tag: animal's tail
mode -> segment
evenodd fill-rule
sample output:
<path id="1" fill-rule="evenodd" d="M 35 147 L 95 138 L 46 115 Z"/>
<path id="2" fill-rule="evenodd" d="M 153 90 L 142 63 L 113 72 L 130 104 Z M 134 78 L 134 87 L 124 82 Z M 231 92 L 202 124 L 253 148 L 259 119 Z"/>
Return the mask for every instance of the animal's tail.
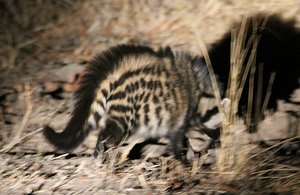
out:
<path id="1" fill-rule="evenodd" d="M 74 149 L 80 145 L 87 136 L 91 128 L 91 126 L 83 125 L 85 126 L 80 126 L 75 123 L 75 125 L 71 119 L 63 132 L 59 133 L 58 133 L 52 128 L 48 126 L 44 126 L 43 133 L 45 137 L 50 143 L 56 147 L 56 148 L 61 149 L 66 151 Z"/>

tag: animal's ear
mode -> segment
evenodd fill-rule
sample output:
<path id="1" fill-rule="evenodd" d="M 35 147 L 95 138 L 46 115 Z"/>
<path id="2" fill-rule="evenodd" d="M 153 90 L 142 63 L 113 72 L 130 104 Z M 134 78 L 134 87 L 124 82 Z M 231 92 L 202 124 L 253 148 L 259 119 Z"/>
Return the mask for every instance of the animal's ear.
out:
<path id="1" fill-rule="evenodd" d="M 225 114 L 229 113 L 231 105 L 231 100 L 228 98 L 223 98 L 221 101 L 221 105 L 223 109 L 223 111 Z"/>

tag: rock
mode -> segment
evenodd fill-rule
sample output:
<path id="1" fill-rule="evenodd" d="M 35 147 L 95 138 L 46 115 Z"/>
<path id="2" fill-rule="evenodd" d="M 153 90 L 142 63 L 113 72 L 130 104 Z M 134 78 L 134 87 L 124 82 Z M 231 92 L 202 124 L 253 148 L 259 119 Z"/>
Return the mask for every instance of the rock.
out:
<path id="1" fill-rule="evenodd" d="M 52 70 L 49 72 L 47 74 L 43 79 L 47 81 L 58 82 L 70 83 L 74 83 L 78 78 L 80 73 L 83 71 L 84 67 L 80 65 L 74 64 L 69 64 L 67 65 L 57 69 Z"/>
<path id="2" fill-rule="evenodd" d="M 284 112 L 277 112 L 270 116 L 266 117 L 259 125 L 258 130 L 258 136 L 261 141 L 265 141 L 276 140 L 286 139 L 295 136 L 299 136 L 300 134 L 300 119 L 295 116 L 292 115 Z"/>
<path id="3" fill-rule="evenodd" d="M 201 131 L 201 129 L 194 127 L 186 133 L 186 136 L 188 140 L 193 151 L 198 152 L 200 152 L 204 150 L 208 149 L 213 140 L 211 138 Z"/>

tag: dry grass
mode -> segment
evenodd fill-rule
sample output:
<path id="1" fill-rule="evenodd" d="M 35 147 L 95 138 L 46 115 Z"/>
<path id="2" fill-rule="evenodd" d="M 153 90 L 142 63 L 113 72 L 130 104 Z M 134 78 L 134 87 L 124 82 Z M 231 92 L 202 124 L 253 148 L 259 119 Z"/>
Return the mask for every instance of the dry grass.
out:
<path id="1" fill-rule="evenodd" d="M 252 108 L 254 84 L 254 74 L 256 67 L 256 52 L 260 37 L 255 33 L 251 35 L 246 43 L 247 28 L 259 29 L 263 29 L 268 19 L 268 16 L 262 21 L 253 21 L 254 26 L 249 26 L 246 19 L 242 20 L 241 25 L 232 31 L 231 60 L 230 82 L 229 83 L 227 94 L 232 103 L 228 115 L 223 115 L 223 123 L 221 135 L 221 146 L 217 153 L 217 168 L 223 182 L 228 183 L 233 183 L 243 181 L 251 182 L 247 187 L 255 189 L 256 182 L 261 183 L 267 183 L 266 188 L 275 189 L 279 191 L 283 191 L 290 189 L 298 190 L 297 185 L 300 178 L 299 169 L 298 165 L 281 164 L 283 158 L 277 156 L 278 148 L 286 142 L 299 139 L 298 137 L 294 137 L 287 141 L 283 141 L 272 147 L 265 149 L 259 148 L 258 145 L 253 143 L 253 138 L 247 133 L 251 125 L 250 117 L 255 115 L 255 123 L 258 124 L 266 108 L 271 91 L 273 81 L 276 73 L 271 74 L 266 96 L 262 105 L 257 105 L 254 115 L 252 115 Z M 247 77 L 250 77 L 249 83 L 248 109 L 245 124 L 238 118 L 238 105 Z M 247 62 L 245 62 L 245 57 L 250 51 L 250 55 Z M 260 75 L 257 79 L 262 79 Z M 261 90 L 259 86 L 256 90 Z M 259 99 L 264 99 L 260 95 Z"/>
<path id="2" fill-rule="evenodd" d="M 188 50 L 199 53 L 199 46 L 195 40 L 195 30 L 202 35 L 204 44 L 211 44 L 223 35 L 234 21 L 240 20 L 241 16 L 248 15 L 258 12 L 281 13 L 286 17 L 298 17 L 299 5 L 296 0 L 285 2 L 274 0 L 268 2 L 257 0 L 252 1 L 246 0 L 221 1 L 213 0 L 208 2 L 188 1 L 175 1 L 167 0 L 162 2 L 158 0 L 137 2 L 133 1 L 67 1 L 17 1 L 1 0 L 4 9 L 0 18 L 1 31 L 0 40 L 2 47 L 0 51 L 2 55 L 1 62 L 1 67 L 12 67 L 25 66 L 28 62 L 24 58 L 37 59 L 43 62 L 55 58 L 68 60 L 88 59 L 100 50 L 112 45 L 129 42 L 147 44 L 156 47 L 163 45 L 169 45 L 177 49 Z"/>
<path id="3" fill-rule="evenodd" d="M 18 60 L 31 52 L 37 52 L 44 46 L 39 43 L 40 41 L 38 36 L 39 32 L 51 29 L 56 24 L 67 20 L 68 16 L 77 5 L 77 1 L 70 1 L 66 0 L 60 1 L 47 0 L 33 1 L 7 0 L 0 0 L 0 6 L 0 44 L 5 47 L 0 48 L 0 53 L 3 55 L 0 59 L 0 67 L 5 68 L 12 68 L 23 63 Z"/>
<path id="4" fill-rule="evenodd" d="M 122 0 L 110 1 L 49 1 L 45 0 L 37 1 L 20 1 L 0 0 L 0 5 L 6 5 L 6 9 L 0 11 L 0 68 L 5 69 L 17 69 L 29 73 L 33 81 L 36 74 L 31 68 L 36 65 L 42 69 L 44 64 L 50 64 L 56 61 L 66 63 L 70 62 L 76 63 L 88 60 L 100 50 L 116 44 L 125 43 L 132 43 L 147 44 L 154 47 L 170 45 L 174 49 L 187 50 L 197 53 L 201 53 L 207 58 L 204 45 L 208 45 L 219 39 L 235 21 L 239 21 L 243 17 L 257 12 L 278 13 L 287 18 L 294 17 L 300 22 L 300 8 L 298 0 L 284 1 L 277 0 L 265 1 L 260 0 L 204 1 L 159 0 L 139 1 Z M 288 143 L 281 143 L 271 148 L 263 149 L 254 144 L 248 144 L 251 140 L 245 132 L 247 128 L 236 117 L 237 105 L 246 76 L 260 70 L 250 65 L 255 59 L 255 46 L 259 41 L 259 37 L 253 37 L 254 47 L 249 48 L 242 35 L 248 25 L 243 22 L 241 28 L 233 31 L 232 56 L 232 71 L 230 89 L 228 95 L 232 102 L 230 113 L 226 119 L 221 138 L 222 145 L 217 154 L 217 162 L 215 171 L 206 170 L 203 164 L 203 158 L 195 160 L 192 168 L 183 166 L 173 159 L 163 157 L 159 159 L 145 159 L 118 164 L 119 160 L 116 153 L 111 153 L 111 163 L 103 164 L 81 157 L 73 159 L 65 159 L 63 155 L 58 157 L 48 156 L 8 156 L 1 154 L 0 178 L 4 182 L 0 188 L 4 192 L 48 192 L 65 193 L 75 188 L 77 193 L 110 193 L 151 192 L 164 193 L 184 190 L 192 192 L 199 192 L 204 189 L 222 190 L 237 193 L 242 189 L 245 193 L 260 190 L 279 192 L 299 191 L 299 164 L 291 165 L 275 155 L 281 146 Z M 29 101 L 20 120 L 20 128 L 14 128 L 12 135 L 17 135 L 17 139 L 7 148 L 0 150 L 10 149 L 41 130 L 34 128 L 52 117 L 48 113 L 40 119 L 30 117 L 30 113 L 35 112 L 38 106 L 32 108 Z M 241 73 L 241 65 L 245 57 L 245 52 L 253 51 L 245 71 Z M 38 137 L 33 148 L 39 153 L 42 138 Z M 34 182 L 38 187 L 27 190 Z M 57 102 L 47 106 L 53 109 Z M 10 137 L 3 141 L 8 142 L 14 138 Z M 261 105 L 266 105 L 267 97 Z M 250 96 L 249 105 L 254 97 Z M 237 76 L 243 74 L 242 79 Z M 273 81 L 270 77 L 270 86 Z M 42 147 L 48 151 L 47 146 Z"/>
<path id="5" fill-rule="evenodd" d="M 257 26 L 250 27 L 246 19 L 243 19 L 241 23 L 237 28 L 232 30 L 231 57 L 230 56 L 231 63 L 230 74 L 230 78 L 227 91 L 227 95 L 231 101 L 231 106 L 225 120 L 223 118 L 223 126 L 221 136 L 221 147 L 219 152 L 217 165 L 218 169 L 221 173 L 226 172 L 229 181 L 235 179 L 236 176 L 240 176 L 243 169 L 247 164 L 247 160 L 252 149 L 252 148 L 245 144 L 249 143 L 248 137 L 242 132 L 246 130 L 242 123 L 238 122 L 238 108 L 239 102 L 250 68 L 255 63 L 256 49 L 260 38 L 255 34 L 252 35 L 246 43 L 246 36 L 248 28 L 258 28 L 257 22 L 252 22 Z M 252 105 L 253 92 L 249 94 L 249 104 Z M 254 88 L 253 84 L 254 75 L 251 74 L 252 77 L 249 82 L 251 82 L 250 87 Z M 245 58 L 249 51 L 250 55 L 248 62 L 245 62 Z"/>

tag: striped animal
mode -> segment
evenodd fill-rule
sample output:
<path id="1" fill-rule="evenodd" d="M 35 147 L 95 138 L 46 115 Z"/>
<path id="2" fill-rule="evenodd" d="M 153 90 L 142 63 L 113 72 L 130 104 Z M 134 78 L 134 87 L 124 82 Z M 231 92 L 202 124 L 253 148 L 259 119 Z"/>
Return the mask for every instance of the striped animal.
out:
<path id="1" fill-rule="evenodd" d="M 215 102 L 210 80 L 206 66 L 202 59 L 184 52 L 174 52 L 169 48 L 164 48 L 157 51 L 145 46 L 121 45 L 110 48 L 94 58 L 86 69 L 79 87 L 74 96 L 75 102 L 71 117 L 64 130 L 60 133 L 55 132 L 51 127 L 45 126 L 43 133 L 47 140 L 57 148 L 65 150 L 71 150 L 80 145 L 92 129 L 100 130 L 94 153 L 95 156 L 113 146 L 117 145 L 122 140 L 131 135 L 140 136 L 149 140 L 156 140 L 163 137 L 169 138 L 176 158 L 183 160 L 185 151 L 185 134 L 191 123 L 192 118 L 196 116 L 199 109 L 199 103 L 204 97 Z M 205 125 L 201 128 L 205 129 Z"/>

